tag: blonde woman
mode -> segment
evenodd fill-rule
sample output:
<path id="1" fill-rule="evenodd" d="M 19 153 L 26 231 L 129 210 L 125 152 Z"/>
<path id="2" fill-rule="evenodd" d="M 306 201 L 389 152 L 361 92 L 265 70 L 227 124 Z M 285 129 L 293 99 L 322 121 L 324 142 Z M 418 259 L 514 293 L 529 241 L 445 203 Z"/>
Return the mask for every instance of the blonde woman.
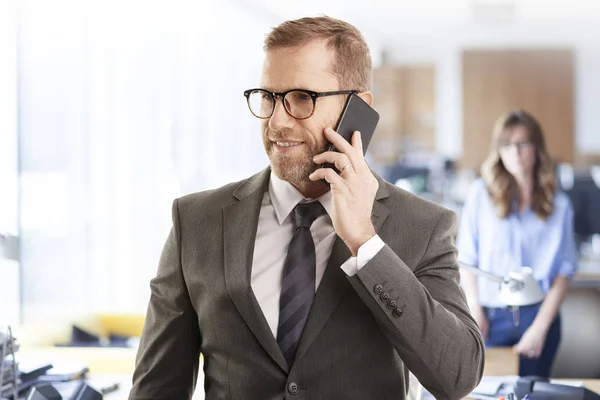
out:
<path id="1" fill-rule="evenodd" d="M 514 323 L 512 310 L 500 302 L 498 283 L 463 271 L 463 285 L 473 314 L 488 346 L 511 346 L 520 354 L 519 375 L 549 376 L 560 340 L 560 322 L 559 309 L 576 268 L 577 254 L 573 230 L 573 209 L 565 193 L 558 192 L 551 162 L 540 125 L 531 115 L 519 109 L 500 118 L 494 127 L 491 151 L 482 167 L 482 178 L 473 184 L 464 207 L 458 241 L 459 259 L 467 264 L 476 265 L 483 270 L 502 275 L 513 269 L 529 265 L 546 296 L 541 303 L 520 308 L 519 324 Z"/>

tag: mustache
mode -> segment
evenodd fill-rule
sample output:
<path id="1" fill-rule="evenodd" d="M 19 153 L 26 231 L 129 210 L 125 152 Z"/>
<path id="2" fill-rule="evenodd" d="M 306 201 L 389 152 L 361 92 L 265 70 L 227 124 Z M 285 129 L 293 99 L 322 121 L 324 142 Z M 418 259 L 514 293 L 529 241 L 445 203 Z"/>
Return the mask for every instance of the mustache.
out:
<path id="1" fill-rule="evenodd" d="M 294 136 L 298 136 L 298 132 L 296 132 L 290 128 L 286 128 L 275 130 L 271 129 L 267 127 L 264 131 L 265 137 L 271 140 L 288 139 L 298 140 L 301 141 L 306 141 L 302 138 L 297 138 Z M 305 135 L 300 134 L 304 137 Z"/>

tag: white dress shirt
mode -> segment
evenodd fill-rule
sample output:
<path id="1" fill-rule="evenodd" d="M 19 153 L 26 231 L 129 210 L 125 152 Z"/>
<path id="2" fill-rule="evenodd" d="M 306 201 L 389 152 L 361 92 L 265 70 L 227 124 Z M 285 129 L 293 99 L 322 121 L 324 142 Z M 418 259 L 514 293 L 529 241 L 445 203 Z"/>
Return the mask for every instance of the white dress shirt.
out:
<path id="1" fill-rule="evenodd" d="M 279 315 L 279 304 L 283 275 L 284 264 L 290 242 L 293 235 L 293 223 L 289 215 L 296 205 L 300 202 L 310 200 L 305 198 L 292 184 L 279 178 L 271 172 L 268 191 L 264 195 L 260 211 L 251 272 L 251 287 L 273 334 L 276 338 Z M 320 283 L 332 251 L 336 236 L 330 216 L 332 211 L 332 195 L 330 190 L 317 199 L 328 213 L 321 216 L 314 221 L 310 229 L 315 244 L 316 262 L 315 292 Z M 349 258 L 341 267 L 348 276 L 353 276 L 380 251 L 384 244 L 377 234 L 359 248 L 357 256 Z"/>

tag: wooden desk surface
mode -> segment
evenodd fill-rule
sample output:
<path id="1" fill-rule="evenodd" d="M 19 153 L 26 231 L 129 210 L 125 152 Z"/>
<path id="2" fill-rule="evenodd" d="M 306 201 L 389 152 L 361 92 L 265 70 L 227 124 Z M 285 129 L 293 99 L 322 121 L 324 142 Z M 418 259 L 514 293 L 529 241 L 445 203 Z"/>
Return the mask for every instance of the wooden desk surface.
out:
<path id="1" fill-rule="evenodd" d="M 488 347 L 485 351 L 485 359 L 484 376 L 497 376 L 518 375 L 518 371 L 519 359 L 518 354 L 513 351 L 511 347 Z"/>
<path id="2" fill-rule="evenodd" d="M 600 379 L 580 379 L 582 380 L 574 379 L 566 379 L 562 380 L 561 378 L 562 381 L 581 382 L 583 383 L 584 387 L 592 391 L 600 394 Z"/>

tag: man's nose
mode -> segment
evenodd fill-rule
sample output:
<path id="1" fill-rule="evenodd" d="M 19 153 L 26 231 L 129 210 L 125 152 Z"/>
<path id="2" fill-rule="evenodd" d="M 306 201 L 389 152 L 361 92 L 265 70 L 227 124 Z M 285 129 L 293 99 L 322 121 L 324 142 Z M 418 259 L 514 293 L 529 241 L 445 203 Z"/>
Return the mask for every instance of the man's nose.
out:
<path id="1" fill-rule="evenodd" d="M 284 128 L 291 128 L 295 122 L 294 118 L 289 115 L 285 109 L 282 102 L 278 99 L 275 103 L 275 105 L 272 116 L 270 117 L 268 125 L 270 129 L 274 130 L 278 130 Z"/>

